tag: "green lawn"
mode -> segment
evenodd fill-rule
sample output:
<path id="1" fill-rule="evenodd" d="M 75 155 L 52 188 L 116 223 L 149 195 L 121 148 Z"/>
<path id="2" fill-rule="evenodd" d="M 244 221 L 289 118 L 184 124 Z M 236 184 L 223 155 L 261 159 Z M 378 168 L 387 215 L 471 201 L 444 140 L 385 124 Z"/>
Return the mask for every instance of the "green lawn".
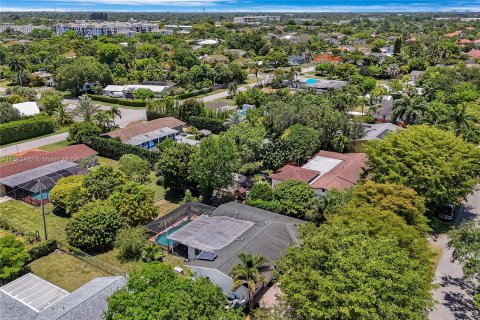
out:
<path id="1" fill-rule="evenodd" d="M 70 144 L 71 143 L 66 140 L 62 140 L 64 141 L 61 141 L 47 145 L 38 148 L 45 151 L 53 151 L 69 146 Z"/>
<path id="2" fill-rule="evenodd" d="M 82 260 L 58 250 L 49 255 L 36 260 L 29 264 L 28 266 L 33 273 L 42 278 L 70 292 L 77 289 L 89 281 L 97 277 L 111 276 L 110 274 L 89 264 Z"/>
<path id="3" fill-rule="evenodd" d="M 38 231 L 43 239 L 43 232 L 41 211 L 39 207 L 32 206 L 21 201 L 11 200 L 0 204 L 0 217 L 4 218 L 16 226 L 19 226 L 31 232 Z M 65 229 L 69 217 L 58 215 L 54 213 L 48 213 L 48 208 L 47 211 L 46 217 L 47 233 L 48 237 L 54 239 L 64 242 L 66 238 Z"/>
<path id="4" fill-rule="evenodd" d="M 0 80 L 0 87 L 5 88 L 9 87 L 12 83 L 11 81 L 5 80 Z"/>

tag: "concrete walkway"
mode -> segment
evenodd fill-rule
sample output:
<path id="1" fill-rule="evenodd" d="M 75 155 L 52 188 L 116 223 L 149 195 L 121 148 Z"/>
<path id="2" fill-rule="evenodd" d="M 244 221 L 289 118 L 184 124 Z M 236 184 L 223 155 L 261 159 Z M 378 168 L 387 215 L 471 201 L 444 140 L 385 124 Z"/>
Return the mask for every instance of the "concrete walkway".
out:
<path id="1" fill-rule="evenodd" d="M 442 248 L 443 252 L 436 270 L 434 283 L 439 286 L 433 291 L 433 296 L 437 303 L 429 316 L 429 320 L 476 320 L 480 319 L 480 312 L 475 307 L 473 303 L 473 296 L 475 284 L 463 279 L 463 274 L 462 267 L 456 262 L 452 262 L 452 257 L 453 249 L 448 248 L 447 245 L 449 240 L 447 234 L 442 234 L 436 239 L 431 239 L 432 244 Z M 463 221 L 473 219 L 480 221 L 480 190 L 468 197 L 466 202 L 462 207 L 455 221 L 455 225 L 459 225 Z"/>

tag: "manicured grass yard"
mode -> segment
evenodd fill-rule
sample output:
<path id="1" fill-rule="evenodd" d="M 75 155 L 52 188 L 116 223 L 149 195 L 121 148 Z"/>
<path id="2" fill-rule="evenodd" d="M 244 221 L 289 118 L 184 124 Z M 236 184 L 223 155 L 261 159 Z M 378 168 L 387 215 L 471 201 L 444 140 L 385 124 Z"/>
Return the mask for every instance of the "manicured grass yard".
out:
<path id="1" fill-rule="evenodd" d="M 57 142 L 40 147 L 38 148 L 45 151 L 53 151 L 69 146 L 70 144 L 67 140 Z"/>
<path id="2" fill-rule="evenodd" d="M 87 263 L 82 260 L 57 250 L 49 255 L 36 260 L 28 265 L 32 272 L 42 278 L 70 292 L 77 289 L 89 281 L 97 277 L 110 276 L 110 274 Z"/>
<path id="3" fill-rule="evenodd" d="M 40 208 L 15 200 L 11 200 L 0 204 L 0 217 L 6 218 L 9 221 L 15 225 L 22 227 L 27 230 L 33 232 L 38 231 L 43 239 L 43 232 L 41 212 Z M 66 237 L 65 232 L 65 228 L 69 217 L 58 215 L 54 213 L 46 213 L 47 234 L 49 238 L 55 239 L 64 242 Z"/>

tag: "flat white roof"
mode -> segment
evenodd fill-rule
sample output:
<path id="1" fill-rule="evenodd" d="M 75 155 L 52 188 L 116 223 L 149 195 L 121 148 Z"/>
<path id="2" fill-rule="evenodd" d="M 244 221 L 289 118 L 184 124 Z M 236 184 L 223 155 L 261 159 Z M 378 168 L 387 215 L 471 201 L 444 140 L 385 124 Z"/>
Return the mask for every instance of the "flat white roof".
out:
<path id="1" fill-rule="evenodd" d="M 29 273 L 1 287 L 0 290 L 6 294 L 29 307 L 35 311 L 39 312 L 48 306 L 68 295 L 69 293 L 63 289 L 58 287 L 43 279 L 31 273 Z"/>
<path id="2" fill-rule="evenodd" d="M 312 170 L 317 171 L 319 172 L 319 176 L 316 178 L 320 177 L 328 172 L 338 165 L 342 162 L 342 160 L 320 156 L 316 156 L 304 165 L 301 167 Z"/>
<path id="3" fill-rule="evenodd" d="M 122 92 L 125 88 L 127 86 L 123 85 L 109 85 L 104 88 L 105 91 L 120 92 Z"/>
<path id="4" fill-rule="evenodd" d="M 13 107 L 17 109 L 22 115 L 27 116 L 32 116 L 40 113 L 40 110 L 36 102 L 32 101 L 28 101 L 30 102 L 25 102 L 13 104 Z"/>

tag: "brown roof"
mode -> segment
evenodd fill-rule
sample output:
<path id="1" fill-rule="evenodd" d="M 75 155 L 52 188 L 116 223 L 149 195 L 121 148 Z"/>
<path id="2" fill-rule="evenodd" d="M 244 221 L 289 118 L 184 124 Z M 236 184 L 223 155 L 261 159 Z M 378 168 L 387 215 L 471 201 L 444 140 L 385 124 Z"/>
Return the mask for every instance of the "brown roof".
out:
<path id="1" fill-rule="evenodd" d="M 121 129 L 110 132 L 106 134 L 110 137 L 114 138 L 118 137 L 122 141 L 127 141 L 136 136 L 164 128 L 173 128 L 182 126 L 186 123 L 173 117 L 165 117 L 141 123 Z"/>
<path id="2" fill-rule="evenodd" d="M 469 57 L 473 59 L 480 58 L 480 50 L 471 50 L 473 51 L 469 51 L 467 54 Z"/>
<path id="3" fill-rule="evenodd" d="M 77 144 L 53 151 L 48 152 L 42 151 L 32 151 L 24 153 L 22 156 L 17 157 L 15 161 L 1 165 L 0 166 L 0 178 L 2 178 L 43 166 L 50 163 L 65 160 L 74 162 L 86 158 L 95 156 L 97 153 L 96 151 L 83 144 Z"/>
<path id="4" fill-rule="evenodd" d="M 363 171 L 363 169 L 366 165 L 367 157 L 365 153 L 350 153 L 344 154 L 322 150 L 316 155 L 318 156 L 342 160 L 342 162 L 320 177 L 312 182 L 311 185 L 314 189 L 322 189 L 329 190 L 334 188 L 339 190 L 343 190 L 353 186 L 358 180 Z"/>
<path id="5" fill-rule="evenodd" d="M 451 33 L 446 34 L 445 36 L 450 38 L 460 35 L 462 32 L 462 30 L 458 30 L 456 31 L 455 31 Z"/>
<path id="6" fill-rule="evenodd" d="M 283 181 L 288 180 L 299 180 L 308 183 L 312 180 L 317 176 L 318 176 L 319 172 L 312 170 L 287 164 L 269 176 L 269 178 Z"/>

